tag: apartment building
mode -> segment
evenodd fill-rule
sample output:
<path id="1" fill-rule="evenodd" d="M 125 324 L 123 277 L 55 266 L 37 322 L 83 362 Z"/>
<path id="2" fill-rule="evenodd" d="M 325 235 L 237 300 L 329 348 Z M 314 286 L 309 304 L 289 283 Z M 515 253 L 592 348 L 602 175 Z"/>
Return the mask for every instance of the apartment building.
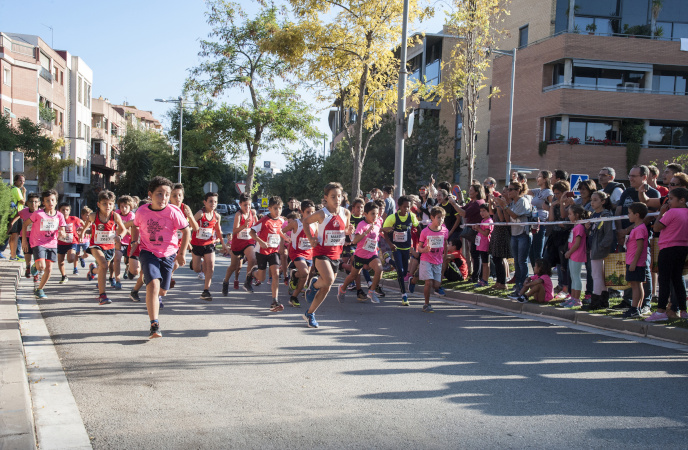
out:
<path id="1" fill-rule="evenodd" d="M 615 167 L 619 179 L 627 179 L 627 157 L 632 160 L 636 157 L 627 144 L 632 135 L 639 131 L 642 137 L 637 163 L 663 162 L 688 151 L 688 48 L 681 49 L 681 38 L 688 38 L 688 3 L 684 0 L 664 0 L 656 20 L 655 36 L 651 36 L 652 0 L 576 0 L 573 14 L 569 15 L 569 0 L 512 0 L 505 24 L 511 35 L 499 45 L 505 49 L 517 48 L 515 75 L 512 150 L 512 164 L 542 169 L 562 168 L 571 173 L 584 173 L 594 178 L 602 166 Z M 495 57 L 490 84 L 501 88 L 502 95 L 492 100 L 489 118 L 489 172 L 496 178 L 505 178 L 508 136 L 511 57 Z"/>
<path id="2" fill-rule="evenodd" d="M 152 111 L 141 110 L 132 105 L 129 105 L 126 101 L 121 105 L 115 105 L 114 108 L 118 113 L 124 117 L 127 125 L 140 130 L 147 130 L 156 132 L 162 134 L 163 130 L 162 124 L 158 120 L 153 117 Z"/>
<path id="3" fill-rule="evenodd" d="M 118 157 L 120 150 L 120 143 L 126 132 L 127 125 L 125 117 L 117 111 L 113 105 L 106 99 L 100 97 L 92 99 L 92 120 L 91 125 L 92 129 L 91 174 L 91 187 L 96 190 L 103 189 L 112 189 L 112 184 L 116 182 L 118 177 Z"/>
<path id="4" fill-rule="evenodd" d="M 51 48 L 39 36 L 14 33 L 0 32 L 0 113 L 10 116 L 12 125 L 16 126 L 18 119 L 26 117 L 39 124 L 54 139 L 63 138 L 69 135 L 69 65 L 62 55 Z M 35 170 L 26 165 L 25 175 L 27 190 L 32 191 L 38 190 Z M 7 181 L 10 173 L 2 172 L 2 178 Z M 66 150 L 63 146 L 63 158 Z"/>

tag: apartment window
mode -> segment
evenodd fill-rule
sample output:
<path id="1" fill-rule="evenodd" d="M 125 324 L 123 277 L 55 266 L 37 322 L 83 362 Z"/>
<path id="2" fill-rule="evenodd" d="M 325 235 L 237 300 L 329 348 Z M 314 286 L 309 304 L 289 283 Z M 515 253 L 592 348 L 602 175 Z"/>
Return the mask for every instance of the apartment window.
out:
<path id="1" fill-rule="evenodd" d="M 83 104 L 82 97 L 82 79 L 79 75 L 78 79 L 77 94 L 77 100 L 78 102 Z"/>
<path id="2" fill-rule="evenodd" d="M 10 68 L 7 68 L 7 67 L 3 69 L 3 82 L 4 84 L 9 86 L 11 83 L 11 73 Z"/>
<path id="3" fill-rule="evenodd" d="M 518 44 L 519 48 L 528 46 L 528 25 L 526 25 L 520 28 L 519 29 L 519 39 Z"/>
<path id="4" fill-rule="evenodd" d="M 552 83 L 553 85 L 557 85 L 564 84 L 565 76 L 564 78 L 565 64 L 563 63 L 553 64 L 553 70 Z"/>
<path id="5" fill-rule="evenodd" d="M 63 85 L 64 85 L 64 71 L 61 71 L 60 74 L 60 84 Z"/>
<path id="6" fill-rule="evenodd" d="M 597 68 L 591 67 L 583 67 L 573 66 L 573 82 L 575 85 L 593 87 L 602 90 L 630 90 L 642 88 L 645 82 L 645 72 Z"/>
<path id="7" fill-rule="evenodd" d="M 90 143 L 91 139 L 90 138 L 90 127 L 85 125 L 86 142 L 89 143 Z"/>
<path id="8" fill-rule="evenodd" d="M 41 51 L 39 55 L 40 65 L 41 63 L 42 68 L 43 68 L 49 72 L 50 72 L 50 58 L 45 54 Z"/>
<path id="9" fill-rule="evenodd" d="M 79 121 L 77 121 L 77 138 L 81 138 L 82 137 L 81 122 Z"/>
<path id="10" fill-rule="evenodd" d="M 613 19 L 602 17 L 589 17 L 575 16 L 574 25 L 574 32 L 584 34 L 607 35 L 618 33 L 618 19 Z"/>
<path id="11" fill-rule="evenodd" d="M 76 167 L 76 174 L 77 176 L 81 176 L 81 158 L 77 158 Z"/>
<path id="12" fill-rule="evenodd" d="M 59 80 L 59 71 L 57 67 L 54 67 L 54 77 L 55 81 Z"/>
<path id="13" fill-rule="evenodd" d="M 688 23 L 666 22 L 657 22 L 656 34 L 664 38 L 669 39 L 673 39 L 677 40 L 681 38 L 688 38 Z"/>
<path id="14" fill-rule="evenodd" d="M 87 86 L 86 90 L 86 94 L 84 103 L 89 109 L 91 106 L 91 86 L 89 85 L 85 85 Z"/>
<path id="15" fill-rule="evenodd" d="M 54 121 L 54 125 L 59 125 L 59 113 L 57 109 L 52 110 L 54 111 L 55 117 Z"/>
<path id="16" fill-rule="evenodd" d="M 442 45 L 441 40 L 427 47 L 426 56 L 425 78 L 426 78 L 425 84 L 432 86 L 437 85 L 440 81 L 440 73 L 441 59 Z"/>
<path id="17" fill-rule="evenodd" d="M 688 77 L 688 73 L 684 72 L 660 71 L 655 71 L 653 75 L 653 90 L 661 94 L 667 94 L 688 95 L 688 82 L 687 84 Z"/>
<path id="18" fill-rule="evenodd" d="M 688 147 L 688 124 L 665 123 L 657 122 L 650 122 L 650 125 L 647 130 L 648 143 L 650 146 L 673 147 L 671 148 L 681 147 L 685 148 Z"/>
<path id="19" fill-rule="evenodd" d="M 579 138 L 581 142 L 592 143 L 598 141 L 602 141 L 606 139 L 611 139 L 615 137 L 612 132 L 612 122 L 575 119 L 571 119 L 569 123 L 569 138 Z"/>

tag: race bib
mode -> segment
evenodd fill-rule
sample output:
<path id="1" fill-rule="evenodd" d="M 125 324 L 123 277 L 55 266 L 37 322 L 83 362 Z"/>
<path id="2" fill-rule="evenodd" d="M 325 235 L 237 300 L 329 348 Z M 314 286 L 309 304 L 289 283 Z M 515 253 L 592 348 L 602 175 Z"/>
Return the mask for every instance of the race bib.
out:
<path id="1" fill-rule="evenodd" d="M 51 232 L 53 231 L 57 231 L 59 223 L 57 219 L 41 219 L 40 231 L 47 231 Z"/>
<path id="2" fill-rule="evenodd" d="M 298 242 L 298 249 L 303 250 L 308 250 L 312 248 L 310 242 L 307 238 L 300 238 Z"/>
<path id="3" fill-rule="evenodd" d="M 569 234 L 568 243 L 572 243 L 573 241 L 573 232 L 572 232 Z"/>
<path id="4" fill-rule="evenodd" d="M 377 250 L 377 240 L 367 238 L 365 243 L 363 247 L 363 250 L 370 252 L 376 252 Z"/>
<path id="5" fill-rule="evenodd" d="M 202 227 L 197 230 L 197 238 L 200 240 L 208 240 L 212 238 L 213 233 L 213 229 L 211 228 L 202 228 Z"/>
<path id="6" fill-rule="evenodd" d="M 250 229 L 244 229 L 239 233 L 238 238 L 243 240 L 247 240 L 251 239 L 250 234 Z"/>
<path id="7" fill-rule="evenodd" d="M 428 246 L 432 249 L 436 249 L 443 248 L 444 241 L 444 237 L 442 236 L 428 236 L 427 238 L 427 242 Z"/>
<path id="8" fill-rule="evenodd" d="M 481 239 L 482 235 L 478 233 L 476 236 L 475 243 L 476 246 L 479 246 L 481 242 Z"/>
<path id="9" fill-rule="evenodd" d="M 66 242 L 71 243 L 73 242 L 73 233 L 67 233 L 64 240 L 62 240 L 62 242 Z"/>
<path id="10" fill-rule="evenodd" d="M 270 248 L 276 248 L 279 246 L 280 240 L 280 236 L 279 234 L 271 233 L 272 234 L 268 234 L 266 242 L 267 242 L 267 246 Z"/>
<path id="11" fill-rule="evenodd" d="M 115 230 L 109 231 L 96 231 L 95 234 L 94 244 L 114 244 L 115 236 Z"/>
<path id="12" fill-rule="evenodd" d="M 324 246 L 340 246 L 344 245 L 345 241 L 345 236 L 346 236 L 344 231 L 336 230 L 326 230 L 324 234 Z"/>
<path id="13" fill-rule="evenodd" d="M 401 232 L 395 231 L 393 234 L 393 241 L 396 242 L 405 242 L 407 239 L 407 232 Z"/>

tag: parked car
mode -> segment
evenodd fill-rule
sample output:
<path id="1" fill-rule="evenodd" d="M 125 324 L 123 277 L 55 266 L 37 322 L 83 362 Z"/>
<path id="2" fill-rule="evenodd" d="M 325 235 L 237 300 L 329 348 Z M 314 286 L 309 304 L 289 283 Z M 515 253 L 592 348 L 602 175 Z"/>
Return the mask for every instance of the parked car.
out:
<path id="1" fill-rule="evenodd" d="M 216 210 L 220 215 L 225 215 L 229 214 L 229 208 L 227 204 L 218 204 Z"/>

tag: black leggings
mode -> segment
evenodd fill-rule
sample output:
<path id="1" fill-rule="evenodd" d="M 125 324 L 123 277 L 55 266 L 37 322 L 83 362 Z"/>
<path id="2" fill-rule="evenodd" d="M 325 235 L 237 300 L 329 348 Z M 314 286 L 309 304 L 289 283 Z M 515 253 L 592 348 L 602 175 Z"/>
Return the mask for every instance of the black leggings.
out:
<path id="1" fill-rule="evenodd" d="M 677 299 L 678 305 L 672 304 L 672 310 L 676 311 L 681 310 L 686 311 L 686 292 L 682 274 L 685 260 L 688 254 L 688 246 L 675 246 L 666 248 L 659 250 L 658 263 L 658 278 L 659 286 L 658 309 L 666 309 L 669 299 L 671 291 L 671 287 L 673 286 Z"/>
<path id="2" fill-rule="evenodd" d="M 496 282 L 499 284 L 506 285 L 506 271 L 504 266 L 505 258 L 501 257 L 496 257 L 492 256 L 492 260 L 494 264 L 496 275 Z"/>

